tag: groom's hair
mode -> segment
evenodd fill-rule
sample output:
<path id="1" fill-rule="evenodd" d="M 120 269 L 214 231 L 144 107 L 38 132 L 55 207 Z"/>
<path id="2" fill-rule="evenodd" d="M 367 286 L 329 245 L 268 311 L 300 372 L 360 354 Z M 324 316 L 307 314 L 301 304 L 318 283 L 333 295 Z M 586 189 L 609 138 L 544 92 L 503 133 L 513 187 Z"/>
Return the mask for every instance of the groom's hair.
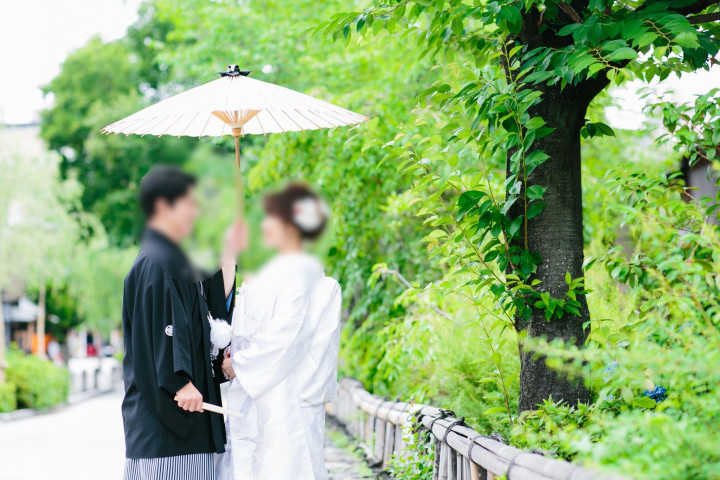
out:
<path id="1" fill-rule="evenodd" d="M 151 218 L 155 212 L 155 205 L 158 199 L 164 199 L 170 204 L 187 193 L 196 184 L 197 180 L 193 175 L 185 172 L 176 166 L 166 165 L 155 165 L 149 171 L 141 180 L 139 190 L 139 203 L 144 214 L 147 219 Z"/>

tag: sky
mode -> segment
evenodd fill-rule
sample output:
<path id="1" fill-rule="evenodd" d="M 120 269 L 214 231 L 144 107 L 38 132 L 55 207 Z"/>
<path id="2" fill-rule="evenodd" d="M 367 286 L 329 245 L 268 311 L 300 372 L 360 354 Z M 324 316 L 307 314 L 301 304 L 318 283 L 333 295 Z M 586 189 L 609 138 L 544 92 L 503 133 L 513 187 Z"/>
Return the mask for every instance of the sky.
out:
<path id="1" fill-rule="evenodd" d="M 693 103 L 696 97 L 707 93 L 714 88 L 720 88 L 720 65 L 716 65 L 707 71 L 703 70 L 691 73 L 684 73 L 681 78 L 672 75 L 662 82 L 653 81 L 650 86 L 645 82 L 638 80 L 633 81 L 611 90 L 614 105 L 606 109 L 605 114 L 610 125 L 615 128 L 626 129 L 641 129 L 647 117 L 643 112 L 646 102 L 638 98 L 638 90 L 649 87 L 656 93 L 665 95 L 665 99 L 678 103 Z"/>
<path id="2" fill-rule="evenodd" d="M 0 123 L 15 124 L 29 123 L 37 120 L 38 112 L 46 105 L 39 87 L 49 82 L 58 72 L 62 62 L 68 54 L 85 44 L 93 35 L 98 34 L 105 40 L 113 40 L 123 36 L 127 27 L 137 19 L 136 11 L 142 0 L 0 0 Z"/>
<path id="3" fill-rule="evenodd" d="M 37 121 L 39 110 L 48 105 L 39 88 L 50 81 L 59 71 L 61 63 L 69 53 L 85 44 L 91 36 L 98 34 L 106 41 L 122 37 L 126 29 L 137 17 L 136 12 L 141 0 L 0 0 L 0 124 L 22 124 Z M 637 89 L 643 86 L 642 82 L 633 82 L 613 91 L 616 106 L 607 109 L 608 122 L 615 128 L 641 128 L 644 117 L 642 112 L 644 103 L 637 98 Z M 720 87 L 720 66 L 716 66 L 709 72 L 701 72 L 684 76 L 681 83 L 674 76 L 655 88 L 660 91 L 671 89 L 675 91 L 672 98 L 685 102 L 692 101 L 695 95 L 706 93 L 715 86 Z"/>

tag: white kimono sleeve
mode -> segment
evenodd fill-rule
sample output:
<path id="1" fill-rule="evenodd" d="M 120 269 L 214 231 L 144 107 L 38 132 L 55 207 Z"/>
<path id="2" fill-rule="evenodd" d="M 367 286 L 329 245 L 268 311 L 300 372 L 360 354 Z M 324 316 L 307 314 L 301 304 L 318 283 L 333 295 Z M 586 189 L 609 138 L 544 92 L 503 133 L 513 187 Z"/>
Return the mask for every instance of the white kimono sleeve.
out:
<path id="1" fill-rule="evenodd" d="M 308 334 L 306 354 L 297 368 L 297 382 L 302 406 L 318 406 L 334 401 L 337 394 L 337 369 L 340 335 L 340 319 L 342 298 L 341 288 L 337 281 L 330 277 L 324 277 L 316 285 L 313 290 L 312 301 L 308 317 L 308 323 L 311 327 L 312 332 Z"/>
<path id="2" fill-rule="evenodd" d="M 267 328 L 253 336 L 252 340 L 246 349 L 238 351 L 232 356 L 232 364 L 236 377 L 243 389 L 251 398 L 256 399 L 267 392 L 283 380 L 296 366 L 303 353 L 304 337 L 305 331 L 304 324 L 310 301 L 310 286 L 305 282 L 298 282 L 298 284 L 291 286 L 276 300 L 271 318 L 268 319 Z"/>

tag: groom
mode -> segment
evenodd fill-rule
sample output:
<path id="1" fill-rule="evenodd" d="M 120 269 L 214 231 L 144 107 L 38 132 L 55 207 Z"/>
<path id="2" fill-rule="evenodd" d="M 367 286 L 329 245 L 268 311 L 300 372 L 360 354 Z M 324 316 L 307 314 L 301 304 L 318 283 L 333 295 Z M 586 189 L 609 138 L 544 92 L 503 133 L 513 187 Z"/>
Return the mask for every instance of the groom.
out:
<path id="1" fill-rule="evenodd" d="M 142 179 L 139 190 L 139 200 L 146 219 L 146 226 L 139 253 L 125 280 L 122 317 L 124 333 L 125 356 L 123 362 L 125 394 L 122 406 L 126 444 L 125 480 L 201 480 L 214 479 L 215 454 L 224 452 L 225 435 L 223 416 L 202 411 L 202 401 L 220 404 L 219 382 L 224 380 L 221 368 L 222 358 L 211 359 L 208 314 L 216 318 L 229 318 L 234 302 L 236 256 L 246 242 L 245 229 L 238 223 L 227 232 L 221 269 L 209 277 L 201 275 L 191 264 L 179 246 L 180 242 L 191 234 L 198 211 L 194 192 L 195 178 L 173 166 L 156 166 Z"/>

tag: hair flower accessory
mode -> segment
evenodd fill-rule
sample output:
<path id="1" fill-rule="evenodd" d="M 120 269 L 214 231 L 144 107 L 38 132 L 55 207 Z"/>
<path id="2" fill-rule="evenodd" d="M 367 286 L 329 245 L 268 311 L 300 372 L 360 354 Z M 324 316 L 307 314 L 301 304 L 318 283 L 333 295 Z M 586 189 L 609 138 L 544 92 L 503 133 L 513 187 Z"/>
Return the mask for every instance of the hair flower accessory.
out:
<path id="1" fill-rule="evenodd" d="M 321 228 L 329 216 L 330 211 L 326 204 L 322 201 L 313 197 L 309 196 L 295 201 L 292 207 L 293 222 L 304 232 L 312 232 Z"/>

